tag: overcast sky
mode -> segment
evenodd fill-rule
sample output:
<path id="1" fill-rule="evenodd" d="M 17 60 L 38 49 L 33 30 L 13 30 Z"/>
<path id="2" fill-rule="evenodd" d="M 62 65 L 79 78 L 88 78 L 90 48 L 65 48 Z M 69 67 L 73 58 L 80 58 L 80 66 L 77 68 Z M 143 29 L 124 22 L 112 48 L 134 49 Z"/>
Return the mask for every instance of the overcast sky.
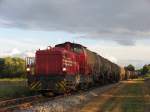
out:
<path id="1" fill-rule="evenodd" d="M 120 65 L 126 65 L 131 63 L 137 67 L 143 66 L 145 64 L 150 62 L 150 1 L 148 0 L 20 0 L 0 0 L 0 56 L 16 55 L 24 56 L 33 55 L 35 50 L 39 48 L 43 48 L 49 45 L 55 46 L 53 45 L 63 42 L 68 41 L 80 43 L 103 56 Z"/>

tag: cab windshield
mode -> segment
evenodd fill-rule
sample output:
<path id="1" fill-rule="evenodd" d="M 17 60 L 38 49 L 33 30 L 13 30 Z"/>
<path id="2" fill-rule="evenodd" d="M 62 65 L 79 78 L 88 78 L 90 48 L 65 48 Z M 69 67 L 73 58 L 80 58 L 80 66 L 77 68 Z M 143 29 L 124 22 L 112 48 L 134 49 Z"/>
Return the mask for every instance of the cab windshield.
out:
<path id="1" fill-rule="evenodd" d="M 72 51 L 79 54 L 83 52 L 83 50 L 79 47 L 74 47 L 73 46 Z"/>

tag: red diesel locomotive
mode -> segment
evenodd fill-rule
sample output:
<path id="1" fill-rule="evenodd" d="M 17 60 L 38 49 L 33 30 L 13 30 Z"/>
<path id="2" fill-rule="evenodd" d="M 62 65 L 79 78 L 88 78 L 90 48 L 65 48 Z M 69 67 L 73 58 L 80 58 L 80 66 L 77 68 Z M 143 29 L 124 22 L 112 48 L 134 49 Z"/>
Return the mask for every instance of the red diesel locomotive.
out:
<path id="1" fill-rule="evenodd" d="M 94 85 L 95 84 L 104 84 L 108 83 L 117 82 L 120 80 L 120 67 L 117 65 L 102 57 L 94 52 L 93 52 L 89 50 L 85 47 L 79 44 L 77 44 L 69 42 L 64 42 L 66 43 L 56 45 L 52 48 L 53 47 L 48 47 L 47 49 L 43 50 L 37 50 L 36 52 L 35 59 L 35 64 L 32 58 L 27 58 L 26 63 L 27 61 L 28 82 L 30 88 L 45 92 L 50 91 L 58 93 L 63 93 L 67 91 L 74 90 L 78 89 L 78 88 L 82 89 L 86 89 L 90 86 Z"/>

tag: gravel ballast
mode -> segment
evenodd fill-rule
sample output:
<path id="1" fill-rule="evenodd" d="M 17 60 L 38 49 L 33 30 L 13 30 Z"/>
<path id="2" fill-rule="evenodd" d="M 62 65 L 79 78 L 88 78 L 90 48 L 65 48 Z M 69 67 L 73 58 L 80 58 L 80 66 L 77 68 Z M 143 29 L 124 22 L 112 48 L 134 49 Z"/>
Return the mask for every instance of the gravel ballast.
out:
<path id="1" fill-rule="evenodd" d="M 74 112 L 80 111 L 80 108 L 85 104 L 94 98 L 106 91 L 114 87 L 116 87 L 121 83 L 115 83 L 117 84 L 113 84 L 100 87 L 86 92 L 79 93 L 75 95 L 67 96 L 62 97 L 64 98 L 60 98 L 49 101 L 42 103 L 36 104 L 27 109 L 21 110 L 15 110 L 15 112 L 21 112 L 19 111 L 24 112 L 71 112 L 69 111 Z"/>

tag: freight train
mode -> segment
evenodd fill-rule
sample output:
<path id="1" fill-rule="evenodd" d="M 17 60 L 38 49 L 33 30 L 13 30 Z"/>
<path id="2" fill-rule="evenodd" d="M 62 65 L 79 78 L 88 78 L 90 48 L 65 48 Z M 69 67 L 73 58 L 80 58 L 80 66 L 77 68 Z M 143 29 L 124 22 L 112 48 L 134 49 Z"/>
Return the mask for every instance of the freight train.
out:
<path id="1" fill-rule="evenodd" d="M 26 64 L 27 68 L 26 68 L 28 75 L 27 74 L 28 80 L 28 84 L 31 89 L 35 89 L 42 92 L 47 92 L 51 91 L 55 93 L 62 93 L 67 92 L 73 90 L 83 89 L 87 89 L 91 86 L 97 85 L 101 85 L 118 82 L 118 81 L 122 80 L 126 80 L 130 78 L 135 78 L 136 76 L 135 72 L 133 71 L 129 71 L 125 69 L 120 67 L 116 64 L 108 60 L 101 56 L 96 53 L 89 50 L 85 47 L 79 44 L 68 42 L 66 42 L 61 44 L 55 45 L 55 47 L 50 47 L 50 45 L 47 49 L 43 50 L 37 50 L 35 55 L 35 59 L 31 58 L 26 58 Z"/>

